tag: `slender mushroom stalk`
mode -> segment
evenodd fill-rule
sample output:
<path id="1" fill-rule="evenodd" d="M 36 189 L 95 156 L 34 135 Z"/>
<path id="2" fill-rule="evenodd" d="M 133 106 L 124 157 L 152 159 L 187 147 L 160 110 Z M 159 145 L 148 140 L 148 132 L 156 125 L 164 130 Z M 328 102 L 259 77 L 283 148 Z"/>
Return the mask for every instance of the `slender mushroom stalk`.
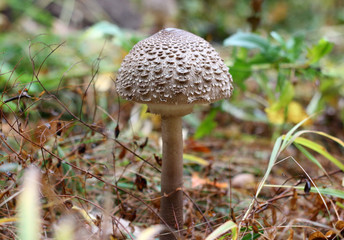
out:
<path id="1" fill-rule="evenodd" d="M 182 127 L 182 119 L 180 116 L 176 117 L 166 117 L 162 116 L 161 127 L 162 131 L 163 151 L 163 156 L 161 178 L 161 191 L 162 195 L 160 211 L 161 217 L 165 220 L 168 225 L 173 227 L 176 229 L 181 229 L 183 224 L 183 210 L 181 206 L 183 206 L 183 194 L 182 190 L 183 184 L 183 150 Z"/>
<path id="2" fill-rule="evenodd" d="M 161 104 L 148 104 L 150 112 L 162 115 L 161 116 L 161 129 L 163 146 L 163 150 L 161 180 L 161 193 L 162 195 L 160 207 L 160 214 L 162 218 L 171 228 L 179 230 L 183 229 L 183 151 L 182 120 L 182 116 L 186 115 L 192 112 L 193 104 L 187 105 L 173 106 L 173 105 L 168 108 Z M 176 239 L 171 233 L 165 233 L 159 238 L 162 240 Z M 174 234 L 178 236 L 180 234 Z"/>
<path id="3" fill-rule="evenodd" d="M 128 100 L 147 104 L 149 112 L 161 115 L 163 149 L 161 181 L 161 197 L 160 215 L 169 228 L 179 230 L 183 229 L 183 161 L 182 116 L 191 113 L 195 104 L 204 104 L 231 97 L 232 88 L 232 79 L 228 68 L 213 47 L 203 39 L 191 33 L 176 28 L 169 28 L 160 31 L 152 36 L 137 43 L 123 61 L 119 70 L 116 82 L 116 88 L 119 95 Z M 182 237 L 181 232 L 177 233 L 168 233 L 160 236 L 160 240 L 174 240 L 176 235 Z"/>

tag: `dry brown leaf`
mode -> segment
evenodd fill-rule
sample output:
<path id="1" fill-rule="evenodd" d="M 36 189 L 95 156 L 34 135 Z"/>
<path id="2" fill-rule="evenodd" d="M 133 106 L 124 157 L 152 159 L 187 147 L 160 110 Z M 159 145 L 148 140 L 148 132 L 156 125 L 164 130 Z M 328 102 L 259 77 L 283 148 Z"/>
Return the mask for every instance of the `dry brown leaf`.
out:
<path id="1" fill-rule="evenodd" d="M 220 188 L 227 188 L 229 187 L 228 183 L 224 182 L 222 182 L 212 181 L 207 178 L 200 178 L 198 174 L 196 173 L 195 172 L 192 176 L 192 178 L 191 182 L 192 188 L 194 188 L 198 186 L 207 185 L 211 185 Z"/>
<path id="2" fill-rule="evenodd" d="M 330 230 L 325 233 L 325 237 L 330 240 L 335 239 L 335 237 L 338 235 L 332 230 Z"/>
<path id="3" fill-rule="evenodd" d="M 147 182 L 146 178 L 145 178 L 142 176 L 138 174 L 136 174 L 135 183 L 136 186 L 138 190 L 142 192 L 143 190 L 143 189 L 147 188 Z"/>
<path id="4" fill-rule="evenodd" d="M 337 230 L 343 230 L 344 228 L 344 221 L 340 220 L 336 222 L 335 227 Z"/>
<path id="5" fill-rule="evenodd" d="M 185 144 L 186 149 L 189 151 L 200 152 L 205 153 L 209 153 L 212 151 L 209 148 L 201 143 L 197 143 L 199 142 L 192 140 L 194 139 L 188 139 Z"/>
<path id="6" fill-rule="evenodd" d="M 327 240 L 323 233 L 319 232 L 321 231 L 317 231 L 315 232 L 314 232 L 310 235 L 308 239 L 311 240 Z"/>
<path id="7" fill-rule="evenodd" d="M 340 231 L 340 233 L 343 237 L 344 235 L 344 221 L 340 220 L 338 220 L 335 225 L 335 228 Z"/>

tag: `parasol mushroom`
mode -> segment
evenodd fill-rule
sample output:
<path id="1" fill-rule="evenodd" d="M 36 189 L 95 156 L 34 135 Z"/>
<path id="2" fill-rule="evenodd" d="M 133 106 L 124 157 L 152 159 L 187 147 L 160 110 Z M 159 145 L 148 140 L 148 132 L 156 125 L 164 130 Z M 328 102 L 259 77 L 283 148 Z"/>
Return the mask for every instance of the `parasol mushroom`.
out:
<path id="1" fill-rule="evenodd" d="M 149 112 L 161 115 L 161 127 L 163 147 L 161 181 L 161 199 L 160 214 L 163 220 L 173 229 L 183 229 L 183 151 L 182 128 L 182 117 L 192 112 L 193 106 L 197 104 L 206 104 L 230 97 L 233 89 L 231 76 L 228 68 L 213 47 L 205 40 L 189 32 L 174 28 L 167 28 L 137 43 L 123 60 L 116 81 L 116 88 L 119 95 L 126 100 L 147 104 Z M 176 239 L 171 233 L 160 237 L 160 239 Z"/>

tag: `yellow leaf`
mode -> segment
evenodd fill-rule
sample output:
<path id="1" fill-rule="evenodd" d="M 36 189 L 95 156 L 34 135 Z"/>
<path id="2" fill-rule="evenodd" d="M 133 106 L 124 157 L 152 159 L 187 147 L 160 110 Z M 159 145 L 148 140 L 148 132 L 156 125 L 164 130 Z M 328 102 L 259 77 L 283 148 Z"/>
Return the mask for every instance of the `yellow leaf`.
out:
<path id="1" fill-rule="evenodd" d="M 287 118 L 288 122 L 293 123 L 298 123 L 305 119 L 309 117 L 303 108 L 302 105 L 297 102 L 293 101 L 288 105 L 288 116 Z M 309 120 L 303 125 L 307 125 L 311 124 L 311 120 Z"/>
<path id="2" fill-rule="evenodd" d="M 265 111 L 269 120 L 269 122 L 276 124 L 280 124 L 284 123 L 284 109 L 277 109 L 279 110 L 270 107 L 268 108 L 266 108 Z"/>
<path id="3" fill-rule="evenodd" d="M 19 219 L 15 217 L 10 217 L 8 218 L 1 218 L 0 221 L 0 225 L 8 223 L 10 223 L 15 222 Z"/>
<path id="4" fill-rule="evenodd" d="M 203 166 L 207 166 L 209 165 L 208 161 L 207 161 L 204 159 L 193 155 L 187 154 L 183 154 L 183 158 L 186 162 L 191 163 L 195 163 Z"/>
<path id="5" fill-rule="evenodd" d="M 276 108 L 273 106 L 265 109 L 265 111 L 270 122 L 276 124 L 282 124 L 286 121 L 290 123 L 298 123 L 305 119 L 309 117 L 305 111 L 301 104 L 295 101 L 293 101 L 288 104 L 288 107 L 287 116 L 285 116 L 285 108 Z M 312 123 L 311 120 L 307 120 L 304 125 L 308 125 Z"/>
<path id="6" fill-rule="evenodd" d="M 155 127 L 156 127 L 160 126 L 161 118 L 161 116 L 156 114 L 154 114 L 147 112 L 148 108 L 149 107 L 145 104 L 143 104 L 141 108 L 140 115 L 141 119 L 150 119 L 152 122 L 154 126 Z"/>

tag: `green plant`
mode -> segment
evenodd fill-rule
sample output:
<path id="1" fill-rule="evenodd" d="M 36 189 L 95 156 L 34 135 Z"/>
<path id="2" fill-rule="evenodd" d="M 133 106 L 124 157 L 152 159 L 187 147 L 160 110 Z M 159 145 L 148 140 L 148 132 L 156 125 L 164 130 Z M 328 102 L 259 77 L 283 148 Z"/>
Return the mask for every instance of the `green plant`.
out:
<path id="1" fill-rule="evenodd" d="M 332 50 L 333 44 L 323 38 L 317 43 L 308 47 L 307 46 L 304 35 L 299 34 L 286 39 L 276 32 L 271 32 L 269 37 L 266 38 L 257 34 L 251 33 L 238 32 L 225 40 L 223 45 L 233 47 L 232 62 L 230 65 L 230 72 L 233 77 L 235 85 L 238 87 L 234 93 L 234 100 L 230 102 L 224 100 L 217 109 L 229 113 L 239 119 L 247 121 L 256 121 L 276 124 L 293 123 L 297 123 L 312 114 L 323 109 L 326 104 L 326 92 L 332 91 L 328 88 L 333 85 L 328 84 L 330 76 L 321 70 L 319 62 Z M 212 112 L 198 126 L 195 135 L 196 139 L 210 133 L 216 125 L 215 119 L 216 113 Z M 297 85 L 303 85 L 308 86 L 315 83 L 316 81 L 320 81 L 320 87 L 314 96 L 298 96 L 296 91 Z M 309 103 L 305 108 L 303 102 Z"/>
<path id="2" fill-rule="evenodd" d="M 314 106 L 306 113 L 300 104 L 295 93 L 295 88 L 297 84 L 307 84 L 307 81 L 314 82 L 318 79 L 325 81 L 326 75 L 319 67 L 319 61 L 331 51 L 333 44 L 323 38 L 317 43 L 309 47 L 306 46 L 304 35 L 296 35 L 286 40 L 276 32 L 271 32 L 270 37 L 265 38 L 256 34 L 239 32 L 226 39 L 223 45 L 235 47 L 233 53 L 233 63 L 230 71 L 233 75 L 235 82 L 242 91 L 247 91 L 247 80 L 251 77 L 256 81 L 262 94 L 255 99 L 263 98 L 263 108 L 269 122 L 280 124 L 286 122 L 296 123 L 314 112 L 319 110 L 319 106 Z M 302 101 L 307 101 L 311 102 L 311 99 L 302 99 Z"/>

